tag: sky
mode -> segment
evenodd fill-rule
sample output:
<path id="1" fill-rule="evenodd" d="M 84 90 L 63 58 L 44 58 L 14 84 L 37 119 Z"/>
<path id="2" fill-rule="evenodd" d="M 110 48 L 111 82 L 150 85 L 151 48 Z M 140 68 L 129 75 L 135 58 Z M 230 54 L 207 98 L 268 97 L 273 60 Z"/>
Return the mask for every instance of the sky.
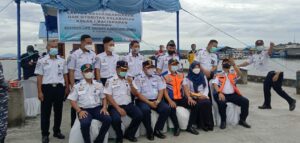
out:
<path id="1" fill-rule="evenodd" d="M 297 36 L 300 41 L 300 19 L 298 13 L 300 2 L 299 0 L 253 0 L 249 1 L 243 0 L 180 0 L 182 8 L 205 20 L 247 44 L 252 46 L 257 39 L 264 39 L 266 44 L 271 41 L 277 43 L 286 43 L 294 40 L 294 34 L 297 43 Z M 219 41 L 219 45 L 224 46 L 229 46 L 237 48 L 242 48 L 246 46 L 215 29 L 181 10 L 180 13 L 180 49 L 190 49 L 190 45 L 193 43 L 197 44 L 197 48 L 204 48 L 210 39 L 215 39 Z M 176 40 L 176 13 L 158 12 L 154 12 L 142 13 L 142 23 L 143 27 L 142 40 L 149 44 L 142 44 L 141 48 L 149 50 L 158 48 L 156 47 L 161 44 L 166 45 L 167 42 L 172 39 Z M 44 20 L 43 14 L 40 5 L 21 2 L 21 19 L 22 51 L 25 51 L 27 45 L 32 44 L 38 44 L 43 42 L 38 37 L 39 22 Z M 1 43 L 0 50 L 0 54 L 9 53 L 16 53 L 17 46 L 16 21 L 16 4 L 12 3 L 5 10 L 0 13 L 0 39 Z M 12 0 L 0 0 L 0 9 L 1 9 Z M 121 52 L 127 50 L 127 45 L 118 45 Z"/>

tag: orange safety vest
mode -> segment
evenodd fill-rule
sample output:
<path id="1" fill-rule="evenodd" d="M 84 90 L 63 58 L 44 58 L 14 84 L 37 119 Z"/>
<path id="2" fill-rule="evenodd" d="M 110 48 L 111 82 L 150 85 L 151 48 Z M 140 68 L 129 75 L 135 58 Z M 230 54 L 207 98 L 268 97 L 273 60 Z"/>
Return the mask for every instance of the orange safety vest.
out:
<path id="1" fill-rule="evenodd" d="M 177 100 L 182 99 L 182 92 L 181 94 L 182 89 L 182 85 L 184 78 L 184 74 L 182 73 L 178 73 L 175 75 L 168 74 L 164 76 L 165 82 L 166 80 L 167 90 L 170 98 L 173 99 Z"/>
<path id="2" fill-rule="evenodd" d="M 238 88 L 237 88 L 236 84 L 237 76 L 235 72 L 231 73 L 228 73 L 228 79 L 229 79 L 232 86 L 235 92 L 236 93 L 241 96 L 242 95 Z M 222 92 L 225 86 L 226 80 L 227 79 L 225 74 L 221 73 L 222 74 L 217 74 L 216 77 L 217 78 L 219 79 L 220 85 L 218 85 L 219 87 L 219 92 Z"/>

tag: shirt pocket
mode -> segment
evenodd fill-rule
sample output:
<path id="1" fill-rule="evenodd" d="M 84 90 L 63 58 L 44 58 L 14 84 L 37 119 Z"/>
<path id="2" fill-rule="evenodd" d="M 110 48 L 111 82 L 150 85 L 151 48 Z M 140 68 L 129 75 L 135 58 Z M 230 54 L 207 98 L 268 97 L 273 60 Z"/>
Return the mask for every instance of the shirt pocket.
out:
<path id="1" fill-rule="evenodd" d="M 46 76 L 50 75 L 51 71 L 52 68 L 50 64 L 48 63 L 49 64 L 44 64 L 43 69 L 44 75 Z"/>

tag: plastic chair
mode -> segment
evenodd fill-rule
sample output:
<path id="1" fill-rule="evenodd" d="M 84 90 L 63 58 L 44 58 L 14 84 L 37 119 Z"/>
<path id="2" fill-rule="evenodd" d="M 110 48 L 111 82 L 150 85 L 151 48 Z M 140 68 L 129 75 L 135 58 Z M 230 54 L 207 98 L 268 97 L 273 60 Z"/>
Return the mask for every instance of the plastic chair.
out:
<path id="1" fill-rule="evenodd" d="M 179 127 L 182 130 L 186 130 L 187 128 L 188 123 L 190 114 L 190 111 L 187 109 L 183 107 L 179 106 L 177 106 L 176 109 L 176 114 L 178 119 Z M 173 122 L 172 122 L 170 118 L 168 120 L 168 127 L 170 128 L 174 128 Z"/>
<path id="2" fill-rule="evenodd" d="M 240 107 L 232 103 L 228 102 L 227 101 L 226 116 L 226 123 L 230 125 L 237 125 L 240 117 Z M 219 126 L 221 123 L 221 118 L 219 114 L 218 105 L 213 95 L 214 91 L 212 80 L 209 82 L 210 90 L 210 91 L 212 95 L 212 105 L 213 111 L 212 109 L 214 121 L 215 125 Z"/>
<path id="3" fill-rule="evenodd" d="M 70 131 L 69 139 L 69 143 L 84 143 L 84 142 L 81 131 L 80 123 L 77 117 L 72 128 Z M 91 124 L 90 131 L 91 141 L 93 142 L 95 140 L 99 133 L 99 131 L 101 127 L 102 123 L 100 121 L 93 119 Z M 108 138 L 109 134 L 108 131 L 106 135 L 103 143 L 107 143 L 108 142 Z"/>

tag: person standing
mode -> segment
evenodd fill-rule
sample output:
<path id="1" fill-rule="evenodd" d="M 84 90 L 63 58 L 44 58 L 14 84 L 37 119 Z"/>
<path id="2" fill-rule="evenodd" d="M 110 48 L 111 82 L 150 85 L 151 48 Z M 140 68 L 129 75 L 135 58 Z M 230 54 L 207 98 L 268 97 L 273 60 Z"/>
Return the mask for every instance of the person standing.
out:
<path id="1" fill-rule="evenodd" d="M 64 139 L 65 137 L 61 132 L 60 128 L 62 119 L 63 102 L 66 94 L 68 94 L 69 88 L 68 79 L 67 75 L 68 71 L 66 61 L 58 56 L 57 42 L 51 40 L 47 45 L 48 54 L 38 60 L 35 72 L 37 76 L 38 93 L 38 97 L 41 102 L 41 119 L 42 141 L 44 143 L 49 143 L 49 131 L 51 111 L 53 105 L 54 111 L 54 119 L 53 136 L 59 139 Z"/>
<path id="2" fill-rule="evenodd" d="M 241 110 L 239 124 L 240 125 L 246 128 L 251 128 L 251 127 L 246 121 L 247 117 L 249 113 L 249 101 L 246 97 L 242 96 L 241 92 L 239 90 L 236 85 L 236 82 L 241 75 L 241 72 L 239 68 L 235 63 L 233 59 L 232 58 L 230 59 L 224 59 L 222 62 L 222 66 L 223 72 L 217 74 L 214 80 L 213 81 L 213 87 L 217 93 L 213 95 L 218 105 L 219 113 L 221 117 L 221 122 L 220 129 L 225 129 L 226 127 L 226 106 L 227 108 L 226 102 L 231 102 L 236 105 L 241 107 Z M 233 66 L 234 70 L 235 71 L 230 71 L 231 66 Z"/>
<path id="3" fill-rule="evenodd" d="M 250 56 L 249 56 L 248 60 L 243 63 L 239 65 L 239 67 L 243 67 L 247 66 L 251 64 L 255 67 L 254 68 L 263 73 L 267 71 L 269 71 L 267 74 L 265 79 L 263 88 L 264 92 L 264 101 L 263 105 L 258 107 L 260 109 L 271 109 L 271 88 L 273 88 L 276 92 L 276 93 L 287 101 L 289 105 L 289 110 L 292 111 L 295 109 L 296 105 L 296 100 L 289 96 L 282 88 L 282 84 L 284 77 L 284 72 L 282 71 L 277 71 L 273 70 L 273 68 L 268 65 L 270 55 L 272 54 L 272 51 L 275 45 L 274 43 L 270 43 L 270 48 L 267 50 L 265 50 L 264 44 L 263 40 L 257 40 L 255 44 L 255 48 L 250 49 L 254 54 Z"/>
<path id="4" fill-rule="evenodd" d="M 9 87 L 5 80 L 4 76 L 2 63 L 0 61 L 0 143 L 4 143 L 5 142 L 5 138 L 7 134 L 7 128 L 8 110 L 8 96 L 7 92 Z"/>
<path id="5" fill-rule="evenodd" d="M 199 133 L 192 125 L 196 124 L 197 116 L 199 112 L 198 107 L 199 107 L 198 103 L 194 100 L 192 98 L 190 95 L 189 89 L 187 88 L 187 84 L 183 82 L 185 78 L 183 73 L 179 73 L 178 70 L 179 66 L 179 61 L 176 59 L 170 59 L 168 62 L 168 66 L 169 70 L 168 74 L 164 75 L 163 78 L 165 79 L 166 85 L 166 90 L 165 98 L 168 102 L 171 108 L 170 117 L 174 125 L 174 136 L 179 136 L 180 132 L 180 130 L 178 120 L 176 113 L 176 107 L 179 106 L 190 109 L 191 110 L 187 127 L 186 131 L 190 132 L 191 134 L 198 135 Z"/>
<path id="6" fill-rule="evenodd" d="M 172 40 L 170 40 L 167 44 L 167 53 L 165 53 L 162 57 L 161 55 L 158 59 L 157 69 L 157 73 L 163 75 L 167 74 L 169 70 L 168 65 L 168 61 L 171 59 L 177 59 L 179 62 L 179 57 L 177 53 L 176 52 L 176 45 L 174 41 Z"/>
<path id="7" fill-rule="evenodd" d="M 147 134 L 147 138 L 150 140 L 154 140 L 154 136 L 163 139 L 166 137 L 163 133 L 161 133 L 168 118 L 171 108 L 162 100 L 163 98 L 163 92 L 165 88 L 165 85 L 163 79 L 159 76 L 155 74 L 155 66 L 153 65 L 151 60 L 148 60 L 143 62 L 143 70 L 142 74 L 136 77 L 133 82 L 133 86 L 137 92 L 134 94 L 138 94 L 136 101 L 136 104 L 140 109 L 143 113 L 143 121 L 142 121 L 146 129 Z M 154 128 L 154 132 L 151 123 L 151 109 L 157 112 L 159 115 Z"/>
<path id="8" fill-rule="evenodd" d="M 191 47 L 191 51 L 189 51 L 188 56 L 189 65 L 190 63 L 191 65 L 196 58 L 197 56 L 196 44 L 192 44 Z"/>
<path id="9" fill-rule="evenodd" d="M 143 113 L 141 111 L 138 107 L 134 105 L 131 99 L 131 94 L 130 94 L 133 88 L 133 84 L 132 83 L 131 78 L 126 78 L 127 73 L 128 69 L 128 63 L 125 61 L 120 60 L 116 64 L 116 73 L 113 77 L 108 79 L 105 85 L 104 92 L 105 95 L 106 93 L 106 97 L 110 104 L 109 108 L 109 112 L 111 116 L 112 120 L 112 126 L 116 133 L 117 138 L 116 141 L 118 143 L 122 143 L 123 141 L 123 132 L 121 128 L 121 117 L 128 115 L 132 120 L 129 126 L 126 130 L 124 134 L 125 138 L 132 142 L 137 142 L 137 138 L 135 136 L 143 117 Z"/>
<path id="10" fill-rule="evenodd" d="M 202 128 L 205 131 L 212 131 L 214 126 L 213 118 L 212 113 L 212 104 L 208 96 L 209 90 L 208 86 L 209 86 L 206 75 L 210 73 L 210 72 L 202 68 L 202 71 L 201 68 L 200 63 L 196 61 L 194 61 L 190 66 L 187 77 L 185 78 L 184 83 L 187 87 L 189 89 L 190 95 L 193 99 L 197 101 L 199 105 L 199 113 L 197 117 L 197 124 L 198 128 Z"/>
<path id="11" fill-rule="evenodd" d="M 114 48 L 115 46 L 113 38 L 109 37 L 104 37 L 103 41 L 104 49 L 105 51 L 97 55 L 96 60 L 95 66 L 96 74 L 96 79 L 97 81 L 101 81 L 104 86 L 107 80 L 107 79 L 113 77 L 116 73 L 116 64 L 119 59 L 119 56 L 115 53 L 114 52 Z"/>
<path id="12" fill-rule="evenodd" d="M 133 78 L 134 78 L 139 75 L 142 74 L 142 68 L 143 70 L 142 64 L 145 60 L 144 56 L 139 53 L 140 49 L 140 45 L 138 41 L 131 41 L 129 47 L 130 45 L 131 52 L 126 55 L 124 60 L 128 63 L 128 72 L 127 76 Z"/>
<path id="13" fill-rule="evenodd" d="M 70 86 L 72 89 L 74 85 L 79 82 L 83 79 L 83 76 L 80 69 L 82 65 L 87 64 L 95 65 L 96 59 L 95 61 L 96 56 L 95 52 L 93 50 L 93 44 L 91 36 L 87 35 L 82 35 L 80 40 L 81 40 L 80 48 L 76 50 L 70 55 L 70 59 L 68 62 L 69 76 Z M 71 109 L 71 127 L 72 127 L 76 118 L 76 112 L 72 107 Z"/>
<path id="14" fill-rule="evenodd" d="M 75 85 L 72 91 L 68 97 L 71 103 L 72 107 L 76 110 L 81 127 L 81 132 L 85 143 L 91 143 L 90 132 L 90 128 L 92 120 L 95 119 L 102 122 L 102 124 L 97 137 L 94 142 L 95 143 L 103 143 L 104 141 L 105 136 L 110 126 L 111 122 L 111 118 L 107 110 L 107 103 L 106 98 L 103 93 L 103 87 L 102 83 L 98 83 L 97 81 L 93 80 L 94 76 L 94 70 L 92 65 L 90 64 L 84 64 L 86 65 L 82 65 L 81 69 L 84 79 Z"/>
<path id="15" fill-rule="evenodd" d="M 39 58 L 39 52 L 33 49 L 35 48 L 31 45 L 30 45 L 28 46 L 27 47 L 27 53 L 23 54 L 22 53 L 21 60 L 21 66 L 23 70 L 23 76 L 24 80 L 26 80 L 30 78 L 30 77 L 37 76 L 34 73 L 34 72 L 36 65 L 37 62 Z"/>

